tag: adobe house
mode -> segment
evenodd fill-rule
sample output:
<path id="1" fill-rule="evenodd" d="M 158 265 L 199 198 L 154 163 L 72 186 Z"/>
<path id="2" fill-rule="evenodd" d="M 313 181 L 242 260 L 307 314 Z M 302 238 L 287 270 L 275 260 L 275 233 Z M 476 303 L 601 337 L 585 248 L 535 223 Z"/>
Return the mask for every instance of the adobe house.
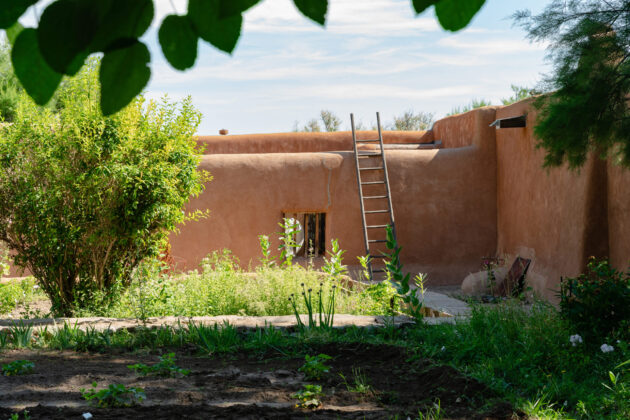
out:
<path id="1" fill-rule="evenodd" d="M 437 121 L 431 130 L 423 132 L 383 132 L 399 244 L 403 247 L 401 257 L 407 271 L 428 273 L 429 285 L 459 285 L 467 274 L 481 270 L 481 257 L 493 255 L 521 256 L 532 260 L 527 279 L 538 293 L 553 298 L 561 276 L 572 276 L 582 271 L 589 256 L 608 256 L 615 267 L 627 269 L 630 259 L 630 171 L 592 157 L 578 173 L 565 169 L 542 169 L 544 151 L 536 149 L 532 131 L 536 116 L 528 100 L 504 107 L 485 107 Z M 289 133 L 199 137 L 198 141 L 207 147 L 200 166 L 215 176 L 201 196 L 189 203 L 189 209 L 211 209 L 210 218 L 182 226 L 180 233 L 171 236 L 171 253 L 180 269 L 194 269 L 210 251 L 229 248 L 245 266 L 257 264 L 261 253 L 257 236 L 264 233 L 277 240 L 278 224 L 284 216 L 296 216 L 310 225 L 312 249 L 320 255 L 335 237 L 346 252 L 344 262 L 350 266 L 358 266 L 356 257 L 365 254 L 351 131 L 330 133 Z M 526 127 L 496 129 L 489 126 L 494 120 L 526 115 Z M 358 138 L 375 138 L 375 132 L 358 132 Z"/>

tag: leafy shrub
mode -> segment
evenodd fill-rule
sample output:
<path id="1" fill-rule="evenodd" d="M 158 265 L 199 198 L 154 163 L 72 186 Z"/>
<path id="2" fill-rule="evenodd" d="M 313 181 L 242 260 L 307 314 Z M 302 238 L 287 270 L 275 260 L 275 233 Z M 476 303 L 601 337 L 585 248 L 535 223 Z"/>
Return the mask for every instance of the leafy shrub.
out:
<path id="1" fill-rule="evenodd" d="M 199 156 L 193 136 L 200 121 L 200 114 L 193 107 L 190 99 L 183 100 L 179 105 L 164 99 L 159 103 L 138 98 L 120 112 L 110 117 L 103 117 L 99 108 L 97 60 L 92 60 L 80 74 L 65 81 L 59 93 L 56 111 L 39 108 L 23 94 L 17 107 L 13 124 L 0 128 L 0 238 L 16 253 L 15 264 L 29 269 L 51 300 L 54 313 L 71 316 L 76 308 L 91 300 L 95 292 L 102 291 L 109 299 L 117 288 L 124 289 L 131 282 L 131 274 L 142 260 L 157 255 L 165 246 L 169 232 L 188 217 L 181 210 L 189 198 L 200 193 L 207 175 L 197 171 Z"/>
<path id="2" fill-rule="evenodd" d="M 616 333 L 628 338 L 628 330 L 630 326 L 630 271 L 624 273 L 613 268 L 607 260 L 596 261 L 593 257 L 589 262 L 585 273 L 573 278 L 567 278 L 561 283 L 560 298 L 561 315 L 580 333 L 586 336 L 603 337 Z"/>
<path id="3" fill-rule="evenodd" d="M 15 309 L 20 304 L 27 305 L 36 297 L 40 295 L 39 288 L 35 283 L 34 278 L 27 278 L 25 279 L 8 281 L 0 284 L 0 315 L 9 313 Z"/>
<path id="4" fill-rule="evenodd" d="M 304 365 L 297 370 L 304 373 L 305 377 L 310 380 L 319 380 L 326 374 L 330 371 L 330 367 L 324 363 L 332 358 L 331 356 L 324 354 L 320 354 L 315 356 L 306 355 Z"/>
<path id="5" fill-rule="evenodd" d="M 96 389 L 97 383 L 93 381 L 92 385 L 92 389 L 86 390 L 81 388 L 81 394 L 86 401 L 95 401 L 97 406 L 102 408 L 113 407 L 130 407 L 146 399 L 146 396 L 142 388 L 130 387 L 129 388 L 122 384 L 110 384 L 109 387 L 99 390 Z"/>
<path id="6" fill-rule="evenodd" d="M 17 360 L 7 364 L 3 364 L 1 370 L 4 376 L 9 376 L 22 375 L 32 373 L 35 366 L 33 362 L 26 360 Z"/>
<path id="7" fill-rule="evenodd" d="M 180 375 L 184 376 L 188 375 L 191 371 L 179 367 L 175 365 L 175 353 L 170 353 L 159 357 L 160 361 L 157 363 L 151 366 L 144 364 L 139 364 L 128 365 L 128 368 L 143 376 L 154 375 L 164 377 L 168 377 Z"/>
<path id="8" fill-rule="evenodd" d="M 301 408 L 307 408 L 312 409 L 316 408 L 321 405 L 321 401 L 318 399 L 325 394 L 323 394 L 321 385 L 306 384 L 299 391 L 291 396 L 299 401 L 296 407 Z"/>

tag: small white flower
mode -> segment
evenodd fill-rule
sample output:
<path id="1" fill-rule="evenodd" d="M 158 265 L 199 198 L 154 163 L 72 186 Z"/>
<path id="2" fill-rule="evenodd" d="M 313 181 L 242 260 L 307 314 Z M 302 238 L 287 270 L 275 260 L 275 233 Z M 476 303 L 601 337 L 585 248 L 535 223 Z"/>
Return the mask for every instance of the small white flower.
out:
<path id="1" fill-rule="evenodd" d="M 575 334 L 570 336 L 569 340 L 573 347 L 574 345 L 574 347 L 578 344 L 584 343 L 582 338 L 579 334 Z"/>
<path id="2" fill-rule="evenodd" d="M 33 289 L 37 289 L 41 286 L 38 285 L 35 285 L 34 284 Z"/>
<path id="3" fill-rule="evenodd" d="M 92 418 L 94 416 L 91 413 L 87 412 L 85 413 L 83 413 L 82 416 L 85 420 L 88 420 Z"/>
<path id="4" fill-rule="evenodd" d="M 566 399 L 563 404 L 565 407 L 568 406 L 568 402 Z"/>
<path id="5" fill-rule="evenodd" d="M 442 352 L 446 350 L 446 347 L 444 346 L 442 346 L 441 349 Z"/>
<path id="6" fill-rule="evenodd" d="M 600 347 L 600 349 L 603 353 L 607 353 L 612 352 L 614 351 L 614 347 L 605 343 Z"/>

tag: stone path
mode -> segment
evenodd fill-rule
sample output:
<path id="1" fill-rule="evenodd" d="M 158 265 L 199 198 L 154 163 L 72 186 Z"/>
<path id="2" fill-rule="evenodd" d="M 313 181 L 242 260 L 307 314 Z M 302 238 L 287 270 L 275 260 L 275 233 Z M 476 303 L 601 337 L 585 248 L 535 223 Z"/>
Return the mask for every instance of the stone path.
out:
<path id="1" fill-rule="evenodd" d="M 0 319 L 0 331 L 8 329 L 17 324 L 31 325 L 36 328 L 42 328 L 55 329 L 61 327 L 66 323 L 72 326 L 76 325 L 80 329 L 94 328 L 98 330 L 109 329 L 113 330 L 124 329 L 132 330 L 141 327 L 153 328 L 163 326 L 185 326 L 192 322 L 198 325 L 223 325 L 227 323 L 239 329 L 254 329 L 259 327 L 270 326 L 281 328 L 295 328 L 297 324 L 295 315 L 254 317 L 250 316 L 226 315 L 211 317 L 177 317 L 173 316 L 159 317 L 152 317 L 143 322 L 137 319 L 131 318 L 126 319 L 101 317 L 79 318 L 11 319 Z M 429 324 L 452 323 L 469 315 L 471 309 L 465 302 L 449 297 L 444 294 L 428 291 L 424 294 L 424 302 L 425 322 Z M 367 316 L 340 314 L 336 314 L 334 318 L 334 326 L 338 328 L 344 328 L 352 325 L 360 327 L 381 327 L 391 324 L 393 317 L 381 316 Z M 412 319 L 406 316 L 396 316 L 393 323 L 398 326 L 413 323 Z M 308 323 L 307 315 L 302 315 L 302 322 Z"/>

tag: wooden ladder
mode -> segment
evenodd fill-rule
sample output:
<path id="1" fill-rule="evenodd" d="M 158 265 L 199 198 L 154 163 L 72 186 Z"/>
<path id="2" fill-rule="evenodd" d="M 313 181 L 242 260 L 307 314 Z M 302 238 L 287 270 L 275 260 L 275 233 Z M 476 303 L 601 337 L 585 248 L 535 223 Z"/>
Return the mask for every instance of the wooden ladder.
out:
<path id="1" fill-rule="evenodd" d="M 384 259 L 383 252 L 387 251 L 386 246 L 386 226 L 390 224 L 395 239 L 396 234 L 393 209 L 380 121 L 380 113 L 376 113 L 378 133 L 378 139 L 357 139 L 353 114 L 350 113 L 355 160 L 358 189 L 362 216 L 363 232 L 366 254 L 369 258 L 369 269 L 370 281 L 374 280 L 374 273 L 385 273 Z M 362 146 L 369 146 L 378 144 L 379 148 L 369 149 L 358 147 Z"/>

